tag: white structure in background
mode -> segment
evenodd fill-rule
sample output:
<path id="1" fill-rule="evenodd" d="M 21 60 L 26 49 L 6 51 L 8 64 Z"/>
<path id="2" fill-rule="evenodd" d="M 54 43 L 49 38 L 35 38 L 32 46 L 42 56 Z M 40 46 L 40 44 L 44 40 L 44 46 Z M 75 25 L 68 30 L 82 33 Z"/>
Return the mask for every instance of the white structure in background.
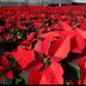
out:
<path id="1" fill-rule="evenodd" d="M 24 2 L 25 4 L 26 5 L 42 5 L 55 4 L 60 4 L 58 5 L 65 4 L 69 4 L 73 2 L 78 3 L 86 3 L 86 0 L 0 0 L 0 5 L 3 6 L 4 4 L 4 7 L 7 3 L 7 6 L 12 5 L 10 6 L 15 5 L 23 5 Z"/>
<path id="2" fill-rule="evenodd" d="M 0 0 L 2 2 L 24 2 L 26 0 Z"/>
<path id="3" fill-rule="evenodd" d="M 32 4 L 37 3 L 48 3 L 46 4 L 52 3 L 56 4 L 57 3 L 67 3 L 71 1 L 72 0 L 0 0 L 2 2 L 25 2 L 34 3 Z"/>
<path id="4" fill-rule="evenodd" d="M 81 3 L 86 3 L 86 0 L 72 0 L 72 2 Z"/>
<path id="5" fill-rule="evenodd" d="M 37 2 L 41 2 L 44 1 L 42 2 L 52 3 L 50 2 L 54 3 L 59 2 L 64 3 L 73 2 L 82 3 L 86 3 L 86 0 L 0 0 L 0 2 L 29 2 L 33 3 Z"/>
<path id="6" fill-rule="evenodd" d="M 0 0 L 0 2 L 3 2 L 4 4 L 4 2 L 10 5 L 12 5 L 9 3 L 14 3 L 14 5 L 17 1 L 18 3 L 21 2 L 22 3 L 23 2 L 27 4 L 28 5 L 42 5 L 55 4 L 61 4 L 66 3 L 67 5 L 70 1 L 71 3 L 71 0 Z"/>

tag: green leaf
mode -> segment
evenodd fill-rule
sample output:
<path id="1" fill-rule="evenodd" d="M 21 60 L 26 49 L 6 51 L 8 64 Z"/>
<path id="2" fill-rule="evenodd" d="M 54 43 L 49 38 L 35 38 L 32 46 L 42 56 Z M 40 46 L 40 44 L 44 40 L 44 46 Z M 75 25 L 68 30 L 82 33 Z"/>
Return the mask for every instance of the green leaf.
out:
<path id="1" fill-rule="evenodd" d="M 7 57 L 9 58 L 7 58 L 9 63 L 11 67 L 15 67 L 13 66 L 17 63 L 16 62 L 12 55 L 10 53 Z"/>
<path id="2" fill-rule="evenodd" d="M 0 19 L 0 26 L 4 26 L 5 25 L 5 21 L 1 18 Z"/>
<path id="3" fill-rule="evenodd" d="M 0 56 L 2 56 L 4 51 L 0 48 Z"/>
<path id="4" fill-rule="evenodd" d="M 38 29 L 42 29 L 42 26 L 41 26 L 39 27 L 38 28 Z"/>
<path id="5" fill-rule="evenodd" d="M 37 42 L 37 40 L 34 40 L 32 43 L 32 48 L 34 48 L 34 47 Z"/>
<path id="6" fill-rule="evenodd" d="M 21 79 L 17 78 L 16 80 L 16 84 L 19 84 L 21 81 Z"/>
<path id="7" fill-rule="evenodd" d="M 49 66 L 51 64 L 49 60 L 49 58 L 44 58 L 44 62 L 45 66 Z"/>
<path id="8" fill-rule="evenodd" d="M 16 85 L 21 84 L 25 84 L 25 82 L 23 78 L 19 77 L 18 76 L 15 80 L 15 83 Z"/>
<path id="9" fill-rule="evenodd" d="M 12 84 L 12 80 L 11 80 L 6 77 L 5 80 L 5 84 L 8 85 Z"/>
<path id="10" fill-rule="evenodd" d="M 17 33 L 17 35 L 21 35 L 22 34 L 19 30 Z"/>
<path id="11" fill-rule="evenodd" d="M 75 81 L 80 80 L 80 70 L 78 66 L 73 64 L 69 64 L 67 63 L 63 65 L 64 71 L 64 77 L 65 81 L 70 81 L 71 80 Z"/>
<path id="12" fill-rule="evenodd" d="M 22 48 L 26 48 L 26 45 L 22 44 L 21 46 Z"/>
<path id="13" fill-rule="evenodd" d="M 22 72 L 20 75 L 22 77 L 27 84 L 27 82 L 29 74 L 29 72 L 28 71 L 30 70 L 25 70 L 23 71 Z"/>
<path id="14" fill-rule="evenodd" d="M 34 36 L 36 39 L 38 36 L 38 35 L 35 31 Z"/>
<path id="15" fill-rule="evenodd" d="M 9 30 L 11 31 L 9 32 L 13 33 L 17 33 L 18 29 L 14 28 L 13 28 Z"/>
<path id="16" fill-rule="evenodd" d="M 63 64 L 64 62 L 64 64 L 67 63 L 71 62 L 75 60 L 80 57 L 80 54 L 78 53 L 74 53 L 70 52 L 66 58 L 59 62 Z"/>
<path id="17" fill-rule="evenodd" d="M 47 33 L 48 31 L 47 30 L 43 30 L 43 33 Z"/>
<path id="18" fill-rule="evenodd" d="M 16 79 L 18 77 L 21 72 L 21 70 L 19 69 L 15 69 L 14 68 L 13 73 Z"/>
<path id="19" fill-rule="evenodd" d="M 72 21 L 73 26 L 74 25 L 78 23 L 77 22 L 79 21 L 76 20 Z"/>

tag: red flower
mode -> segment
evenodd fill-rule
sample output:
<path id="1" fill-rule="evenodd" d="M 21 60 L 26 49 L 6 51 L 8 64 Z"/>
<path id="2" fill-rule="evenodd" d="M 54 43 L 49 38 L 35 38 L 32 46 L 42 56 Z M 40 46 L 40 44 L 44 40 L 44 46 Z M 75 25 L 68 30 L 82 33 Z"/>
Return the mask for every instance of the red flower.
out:
<path id="1" fill-rule="evenodd" d="M 0 32 L 4 31 L 3 30 L 3 26 L 0 26 Z"/>
<path id="2" fill-rule="evenodd" d="M 6 27 L 9 28 L 11 27 L 11 19 L 9 18 L 7 18 L 5 22 L 6 22 Z"/>
<path id="3" fill-rule="evenodd" d="M 84 6 L 79 7 L 75 6 L 67 7 L 69 6 L 59 7 L 43 7 L 40 6 L 36 7 L 11 7 L 1 7 L 0 14 L 0 57 L 1 55 L 0 62 L 0 75 L 2 75 L 2 73 L 7 72 L 2 76 L 7 77 L 12 80 L 14 78 L 13 73 L 14 73 L 8 60 L 7 55 L 12 54 L 13 58 L 19 63 L 15 66 L 14 70 L 20 70 L 22 67 L 22 71 L 26 69 L 26 68 L 29 69 L 29 76 L 28 83 L 31 84 L 64 84 L 63 81 L 64 81 L 63 72 L 65 69 L 63 70 L 61 65 L 57 62 L 62 61 L 65 66 L 65 61 L 67 57 L 70 61 L 71 60 L 70 56 L 71 54 L 69 53 L 74 53 L 76 56 L 72 57 L 72 61 L 74 57 L 74 60 L 78 62 L 77 63 L 80 68 L 80 80 L 78 81 L 72 81 L 70 80 L 69 84 L 86 84 L 86 37 L 86 30 L 85 32 L 86 26 L 86 11 L 85 13 L 86 7 Z M 12 40 L 13 46 L 11 44 L 11 48 L 8 45 Z M 80 56 L 76 60 L 77 54 L 77 52 Z M 17 36 L 17 32 L 22 35 Z M 67 65 L 69 62 L 67 61 Z M 9 48 L 11 49 L 7 49 L 8 48 Z M 18 49 L 13 49 L 16 48 Z M 7 51 L 9 50 L 10 52 Z"/>
<path id="4" fill-rule="evenodd" d="M 71 27 L 67 24 L 62 22 L 60 23 L 62 26 L 63 32 L 67 32 L 67 34 L 70 33 L 68 34 L 72 34 L 70 35 L 72 40 L 71 44 L 71 48 L 74 49 L 72 51 L 76 53 L 81 53 L 85 46 L 85 42 L 84 37 L 80 34 L 82 33 L 78 31 L 82 31 L 78 28 L 72 29 L 72 27 Z M 73 42 L 73 43 L 72 44 L 72 42 Z"/>
<path id="5" fill-rule="evenodd" d="M 36 60 L 34 56 L 34 53 L 32 51 L 28 50 L 25 49 L 20 46 L 17 48 L 17 51 L 14 51 L 11 53 L 16 61 L 18 62 L 23 69 L 27 67 L 29 65 Z"/>
<path id="6" fill-rule="evenodd" d="M 35 22 L 34 25 L 35 28 L 39 28 L 42 24 L 41 22 Z"/>
<path id="7" fill-rule="evenodd" d="M 12 80 L 14 77 L 9 63 L 6 56 L 2 56 L 4 57 L 1 57 L 0 62 L 1 66 L 0 67 L 0 74 L 2 74 L 0 77 L 4 77 L 3 76 L 8 78 Z"/>
<path id="8" fill-rule="evenodd" d="M 57 58 L 58 60 L 59 61 L 67 57 L 67 56 L 70 51 L 70 46 L 71 48 L 70 43 L 70 35 L 67 36 L 63 39 L 59 38 L 56 42 L 53 43 L 50 49 L 50 52 L 49 52 L 51 56 L 53 56 Z M 65 53 L 65 51 L 66 51 L 66 52 Z"/>
<path id="9" fill-rule="evenodd" d="M 27 36 L 27 40 L 30 41 L 34 39 L 34 33 L 33 32 L 28 35 Z"/>
<path id="10" fill-rule="evenodd" d="M 42 41 L 38 40 L 37 44 L 35 46 L 34 50 L 39 53 L 44 54 L 47 56 L 49 53 L 49 49 L 51 45 L 51 41 L 56 40 L 58 39 L 55 37 L 59 37 L 58 33 L 56 32 L 48 32 L 50 33 L 46 33 L 39 36 L 45 40 Z"/>
<path id="11" fill-rule="evenodd" d="M 86 41 L 86 30 L 77 29 L 77 31 Z"/>
<path id="12" fill-rule="evenodd" d="M 42 70 L 32 71 L 34 70 L 30 71 L 30 73 L 28 83 L 29 84 L 63 84 L 63 78 L 62 77 L 63 73 L 63 69 L 62 69 L 61 65 L 55 62 L 56 63 L 52 63 L 49 67 L 45 68 Z"/>
<path id="13" fill-rule="evenodd" d="M 12 80 L 14 78 L 13 73 L 13 71 L 11 70 L 7 72 L 6 75 L 8 78 Z"/>
<path id="14" fill-rule="evenodd" d="M 67 56 L 70 51 L 70 36 L 66 37 L 62 43 L 62 44 L 55 53 L 54 56 L 57 57 L 63 57 L 63 58 Z M 66 50 L 66 54 L 65 52 Z"/>
<path id="15" fill-rule="evenodd" d="M 74 41 L 71 42 L 73 42 L 72 47 L 73 50 L 72 51 L 76 53 L 81 53 L 83 50 L 85 46 L 85 42 L 82 36 L 77 32 L 75 36 L 73 38 Z"/>

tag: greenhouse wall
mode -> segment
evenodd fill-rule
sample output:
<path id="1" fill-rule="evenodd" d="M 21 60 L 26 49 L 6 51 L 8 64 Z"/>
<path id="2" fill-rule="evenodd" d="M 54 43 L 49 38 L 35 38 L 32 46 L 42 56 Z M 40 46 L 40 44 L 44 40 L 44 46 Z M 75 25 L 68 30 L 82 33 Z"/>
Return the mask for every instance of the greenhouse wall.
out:
<path id="1" fill-rule="evenodd" d="M 18 6 L 25 5 L 43 5 L 56 4 L 61 4 L 59 3 L 64 4 L 69 4 L 73 2 L 80 3 L 86 3 L 86 0 L 0 0 L 0 6 L 15 6 L 20 5 Z"/>

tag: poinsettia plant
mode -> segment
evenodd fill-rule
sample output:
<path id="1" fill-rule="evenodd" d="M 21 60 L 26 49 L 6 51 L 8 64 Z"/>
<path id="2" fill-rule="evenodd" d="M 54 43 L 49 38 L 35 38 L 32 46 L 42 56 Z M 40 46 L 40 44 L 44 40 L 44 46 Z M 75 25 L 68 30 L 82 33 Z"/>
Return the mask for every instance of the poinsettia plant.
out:
<path id="1" fill-rule="evenodd" d="M 40 7 L 35 7 L 29 6 L 31 7 L 0 7 L 0 84 L 10 85 L 15 84 L 13 85 L 22 84 L 27 84 L 32 85 L 36 84 L 38 85 L 43 84 L 47 84 L 52 85 L 50 84 L 65 85 L 72 85 L 76 84 L 78 85 L 82 84 L 86 84 L 86 15 L 86 10 L 84 6 L 80 7 L 65 6 L 61 7 L 46 7 L 38 6 Z"/>

